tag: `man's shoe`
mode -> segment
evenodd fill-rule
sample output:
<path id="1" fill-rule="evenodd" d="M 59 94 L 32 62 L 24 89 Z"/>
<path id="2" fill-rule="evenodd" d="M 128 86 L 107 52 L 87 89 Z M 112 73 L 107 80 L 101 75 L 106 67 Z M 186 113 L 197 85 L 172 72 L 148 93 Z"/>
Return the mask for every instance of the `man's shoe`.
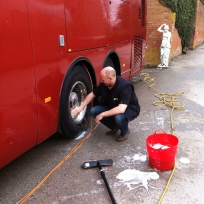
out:
<path id="1" fill-rule="evenodd" d="M 120 126 L 116 126 L 114 129 L 106 132 L 106 135 L 113 135 L 117 133 L 117 132 L 120 128 Z"/>
<path id="2" fill-rule="evenodd" d="M 121 135 L 116 138 L 117 141 L 119 142 L 123 141 L 127 139 L 130 132 L 129 128 L 128 131 L 125 135 Z"/>

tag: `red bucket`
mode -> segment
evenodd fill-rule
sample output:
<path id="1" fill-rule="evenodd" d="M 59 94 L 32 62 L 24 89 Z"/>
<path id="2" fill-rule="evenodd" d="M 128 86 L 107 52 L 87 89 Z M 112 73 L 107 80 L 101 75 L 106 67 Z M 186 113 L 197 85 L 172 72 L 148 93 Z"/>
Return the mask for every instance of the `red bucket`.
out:
<path id="1" fill-rule="evenodd" d="M 174 167 L 175 163 L 176 156 L 178 145 L 178 139 L 176 136 L 169 134 L 165 133 L 162 129 L 162 133 L 160 129 L 160 131 L 156 131 L 155 133 L 151 135 L 146 138 L 146 146 L 149 159 L 149 164 L 152 168 L 163 171 L 172 169 Z"/>

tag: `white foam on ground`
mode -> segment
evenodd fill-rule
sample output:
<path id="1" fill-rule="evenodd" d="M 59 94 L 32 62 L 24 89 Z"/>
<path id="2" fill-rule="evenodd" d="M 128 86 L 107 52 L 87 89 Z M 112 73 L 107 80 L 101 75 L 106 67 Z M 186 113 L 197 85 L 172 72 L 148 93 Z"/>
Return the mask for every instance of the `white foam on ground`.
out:
<path id="1" fill-rule="evenodd" d="M 75 137 L 75 140 L 79 140 L 83 138 L 85 136 L 86 132 L 87 131 L 83 131 L 76 139 Z"/>
<path id="2" fill-rule="evenodd" d="M 133 156 L 133 160 L 136 161 L 142 161 L 142 162 L 146 161 L 147 157 L 146 155 L 136 154 Z"/>
<path id="3" fill-rule="evenodd" d="M 96 180 L 97 184 L 101 185 L 104 184 L 103 180 L 97 180 L 97 182 Z"/>
<path id="4" fill-rule="evenodd" d="M 190 160 L 186 158 L 181 158 L 180 157 L 179 162 L 185 164 L 189 164 L 190 162 Z"/>
<path id="5" fill-rule="evenodd" d="M 150 187 L 156 189 L 156 188 L 149 185 L 148 184 L 148 180 L 154 179 L 158 179 L 159 177 L 159 175 L 155 172 L 143 172 L 138 170 L 132 169 L 127 169 L 118 174 L 116 178 L 120 180 L 124 185 L 126 185 L 129 190 L 129 191 L 139 187 L 140 186 L 144 186 L 148 193 L 149 195 L 148 187 Z M 135 187 L 133 187 L 133 185 L 138 185 Z"/>

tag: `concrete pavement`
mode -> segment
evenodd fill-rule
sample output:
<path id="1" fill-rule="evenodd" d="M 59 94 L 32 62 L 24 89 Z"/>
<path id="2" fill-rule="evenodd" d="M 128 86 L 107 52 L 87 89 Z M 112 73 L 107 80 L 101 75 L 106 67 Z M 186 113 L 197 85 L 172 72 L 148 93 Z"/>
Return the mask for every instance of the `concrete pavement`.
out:
<path id="1" fill-rule="evenodd" d="M 149 166 L 146 148 L 146 138 L 159 129 L 158 118 L 163 118 L 163 129 L 166 133 L 171 134 L 171 127 L 170 120 L 171 108 L 166 106 L 155 106 L 151 104 L 158 99 L 153 95 L 157 92 L 153 89 L 138 75 L 131 81 L 135 88 L 141 107 L 141 112 L 139 117 L 130 123 L 130 134 L 127 140 L 123 142 L 117 142 L 115 139 L 119 133 L 115 136 L 109 136 L 105 135 L 107 128 L 100 124 L 79 150 L 75 153 L 45 181 L 43 185 L 28 198 L 24 203 L 37 204 L 45 203 L 56 204 L 86 204 L 90 203 L 101 204 L 105 204 L 112 203 L 103 181 L 97 168 L 85 170 L 80 168 L 80 165 L 86 161 L 112 158 L 114 162 L 114 166 L 104 168 L 106 176 L 116 200 L 118 204 L 157 204 L 165 188 L 172 171 L 157 171 Z M 176 110 L 173 112 L 174 134 L 179 138 L 178 150 L 176 158 L 176 168 L 166 193 L 161 204 L 202 204 L 204 200 L 203 187 L 204 189 L 204 155 L 203 151 L 204 143 L 204 52 L 204 43 L 193 50 L 189 50 L 186 55 L 182 55 L 171 61 L 169 68 L 160 70 L 154 68 L 142 70 L 154 78 L 155 83 L 154 87 L 163 93 L 175 93 L 183 91 L 185 92 L 176 98 L 185 104 L 185 110 Z M 15 203 L 36 186 L 50 171 L 80 140 L 64 141 L 52 138 L 28 152 L 18 159 L 0 171 L 0 203 Z M 154 176 L 147 177 L 148 189 L 145 188 L 145 183 L 140 183 L 138 175 L 134 174 L 134 179 L 130 178 L 130 170 L 122 180 L 117 178 L 120 173 L 130 169 L 135 171 L 131 173 L 142 172 L 155 173 Z M 187 159 L 190 163 L 187 164 L 180 161 L 181 157 Z M 159 178 L 154 177 L 157 174 Z M 142 181 L 146 181 L 144 177 Z"/>

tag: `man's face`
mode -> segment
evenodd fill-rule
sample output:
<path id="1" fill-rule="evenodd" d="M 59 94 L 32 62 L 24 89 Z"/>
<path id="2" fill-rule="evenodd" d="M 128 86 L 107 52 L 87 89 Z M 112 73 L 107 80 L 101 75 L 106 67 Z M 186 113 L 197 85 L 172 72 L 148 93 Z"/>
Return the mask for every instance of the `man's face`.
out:
<path id="1" fill-rule="evenodd" d="M 112 85 L 111 81 L 112 83 L 112 79 L 108 77 L 107 77 L 102 74 L 101 77 L 101 82 L 103 82 L 105 86 L 109 86 L 108 87 Z"/>

